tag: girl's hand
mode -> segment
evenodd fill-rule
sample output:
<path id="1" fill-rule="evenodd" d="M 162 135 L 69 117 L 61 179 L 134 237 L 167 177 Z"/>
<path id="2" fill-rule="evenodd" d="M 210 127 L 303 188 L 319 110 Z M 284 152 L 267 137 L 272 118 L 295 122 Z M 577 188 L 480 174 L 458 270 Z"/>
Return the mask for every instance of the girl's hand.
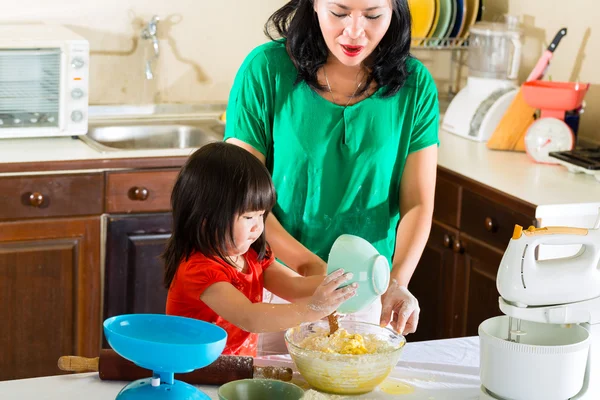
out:
<path id="1" fill-rule="evenodd" d="M 317 313 L 319 318 L 326 316 L 334 312 L 342 303 L 355 295 L 358 284 L 354 283 L 342 288 L 337 288 L 342 284 L 352 278 L 352 273 L 344 273 L 343 268 L 330 273 L 317 288 L 312 296 L 309 300 L 307 307 L 313 312 Z"/>

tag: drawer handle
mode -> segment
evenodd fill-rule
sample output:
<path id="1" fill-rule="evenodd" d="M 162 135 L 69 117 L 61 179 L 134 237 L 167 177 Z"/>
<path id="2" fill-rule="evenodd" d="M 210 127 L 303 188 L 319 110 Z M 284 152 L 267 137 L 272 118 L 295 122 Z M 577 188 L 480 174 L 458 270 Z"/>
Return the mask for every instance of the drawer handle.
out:
<path id="1" fill-rule="evenodd" d="M 464 252 L 464 248 L 460 240 L 455 240 L 453 245 L 453 249 L 454 253 L 459 254 Z"/>
<path id="2" fill-rule="evenodd" d="M 498 226 L 496 220 L 490 217 L 486 217 L 485 220 L 485 229 L 489 232 L 495 233 L 498 229 Z"/>
<path id="3" fill-rule="evenodd" d="M 453 241 L 449 234 L 444 234 L 443 241 L 443 246 L 446 248 L 451 249 L 453 244 Z"/>
<path id="4" fill-rule="evenodd" d="M 132 200 L 139 201 L 144 201 L 148 198 L 149 194 L 149 190 L 144 187 L 132 187 L 129 191 L 129 196 Z"/>
<path id="5" fill-rule="evenodd" d="M 43 195 L 38 192 L 34 192 L 29 195 L 29 204 L 34 207 L 38 208 L 39 207 L 43 204 L 45 199 Z"/>

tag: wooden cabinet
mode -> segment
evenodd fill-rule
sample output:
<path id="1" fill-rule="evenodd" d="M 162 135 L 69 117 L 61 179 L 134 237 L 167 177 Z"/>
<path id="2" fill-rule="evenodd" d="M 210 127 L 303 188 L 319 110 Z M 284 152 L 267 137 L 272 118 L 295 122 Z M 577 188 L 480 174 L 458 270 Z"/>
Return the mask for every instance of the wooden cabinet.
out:
<path id="1" fill-rule="evenodd" d="M 158 313 L 162 315 L 165 311 L 167 290 L 163 285 L 164 263 L 160 256 L 164 250 L 171 231 L 171 223 L 172 219 L 169 212 L 159 214 L 131 215 L 116 215 L 108 217 L 107 226 L 104 303 L 103 319 L 118 315 L 132 313 Z M 109 347 L 104 339 L 102 347 Z"/>
<path id="2" fill-rule="evenodd" d="M 56 364 L 59 357 L 65 355 L 97 356 L 99 352 L 101 295 L 100 262 L 100 216 L 95 217 L 30 220 L 0 223 L 0 326 L 0 380 L 26 378 L 60 374 Z"/>
<path id="3" fill-rule="evenodd" d="M 106 213 L 133 213 L 166 211 L 170 210 L 170 198 L 173 186 L 176 180 L 179 170 L 168 169 L 170 170 L 119 172 L 112 172 L 107 174 L 107 186 Z"/>
<path id="4" fill-rule="evenodd" d="M 459 266 L 462 270 L 459 276 L 461 282 L 458 286 L 456 303 L 459 307 L 455 312 L 456 330 L 457 336 L 473 336 L 478 334 L 478 327 L 480 323 L 489 318 L 501 314 L 498 304 L 499 293 L 496 288 L 496 275 L 504 251 L 472 238 L 465 234 L 461 234 L 460 240 L 463 251 Z"/>
<path id="5" fill-rule="evenodd" d="M 163 287 L 163 263 L 160 257 L 171 230 L 170 201 L 171 191 L 179 171 L 179 167 L 164 169 L 124 170 L 105 172 L 33 175 L 0 177 L 0 321 L 0 380 L 27 378 L 60 374 L 56 361 L 63 355 L 97 356 L 101 347 L 103 320 L 110 316 L 127 313 L 164 313 L 167 290 Z M 103 281 L 102 267 L 105 260 Z"/>
<path id="6" fill-rule="evenodd" d="M 410 289 L 412 293 L 419 301 L 421 315 L 417 332 L 409 336 L 411 341 L 426 340 L 452 336 L 452 319 L 453 302 L 446 299 L 453 299 L 454 295 L 454 277 L 456 273 L 457 257 L 452 248 L 452 239 L 458 236 L 458 231 L 438 222 L 434 222 L 431 231 L 430 238 L 410 283 Z"/>
<path id="7" fill-rule="evenodd" d="M 498 305 L 498 293 L 496 287 L 496 274 L 503 254 L 510 239 L 515 223 L 524 226 L 535 225 L 535 207 L 490 188 L 474 182 L 443 168 L 438 168 L 434 217 L 431 233 L 422 257 L 410 283 L 410 290 L 418 298 L 421 309 L 418 331 L 409 337 L 410 341 L 428 340 L 477 335 L 478 325 L 488 318 L 501 314 Z"/>
<path id="8" fill-rule="evenodd" d="M 101 215 L 103 208 L 103 185 L 104 179 L 102 173 L 87 174 L 51 175 L 4 177 L 0 178 L 0 220 L 13 220 L 22 219 L 88 215 Z"/>
<path id="9" fill-rule="evenodd" d="M 170 195 L 180 169 L 120 172 L 114 172 L 107 175 L 107 214 L 104 301 L 103 318 L 130 313 L 165 313 L 167 290 L 163 285 L 164 263 L 160 256 L 164 252 L 167 241 L 171 235 L 172 219 L 170 212 Z M 108 344 L 103 340 L 103 347 Z"/>

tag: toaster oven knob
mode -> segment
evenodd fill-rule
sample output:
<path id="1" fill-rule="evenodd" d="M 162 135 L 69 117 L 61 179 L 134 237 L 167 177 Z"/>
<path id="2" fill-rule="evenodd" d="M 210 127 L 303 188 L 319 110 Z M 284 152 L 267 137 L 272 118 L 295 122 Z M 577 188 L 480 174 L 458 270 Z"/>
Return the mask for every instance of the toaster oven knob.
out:
<path id="1" fill-rule="evenodd" d="M 83 117 L 83 113 L 81 111 L 77 110 L 76 110 L 71 113 L 71 120 L 74 122 L 78 122 L 82 121 Z"/>
<path id="2" fill-rule="evenodd" d="M 74 58 L 73 58 L 71 62 L 71 66 L 76 69 L 82 68 L 85 64 L 84 60 L 78 57 Z"/>
<path id="3" fill-rule="evenodd" d="M 84 93 L 82 89 L 76 88 L 71 91 L 71 97 L 74 99 L 81 99 L 84 95 Z"/>

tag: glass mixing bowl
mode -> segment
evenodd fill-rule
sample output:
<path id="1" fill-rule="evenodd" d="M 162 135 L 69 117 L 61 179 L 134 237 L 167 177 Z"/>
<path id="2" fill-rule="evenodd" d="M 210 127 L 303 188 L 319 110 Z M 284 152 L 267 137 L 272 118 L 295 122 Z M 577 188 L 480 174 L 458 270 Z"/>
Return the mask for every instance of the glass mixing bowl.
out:
<path id="1" fill-rule="evenodd" d="M 373 354 L 363 354 L 359 355 L 328 353 L 302 348 L 299 344 L 308 336 L 316 332 L 329 332 L 329 321 L 319 321 L 312 323 L 306 323 L 288 330 L 285 335 L 286 344 L 290 355 L 298 370 L 307 382 L 314 388 L 324 392 L 336 394 L 358 394 L 367 393 L 371 391 L 384 381 L 396 365 L 400 357 L 406 341 L 404 337 L 387 328 L 383 328 L 377 325 L 361 322 L 340 320 L 339 325 L 340 329 L 345 329 L 349 334 L 373 335 L 379 340 L 387 344 L 385 351 Z"/>

